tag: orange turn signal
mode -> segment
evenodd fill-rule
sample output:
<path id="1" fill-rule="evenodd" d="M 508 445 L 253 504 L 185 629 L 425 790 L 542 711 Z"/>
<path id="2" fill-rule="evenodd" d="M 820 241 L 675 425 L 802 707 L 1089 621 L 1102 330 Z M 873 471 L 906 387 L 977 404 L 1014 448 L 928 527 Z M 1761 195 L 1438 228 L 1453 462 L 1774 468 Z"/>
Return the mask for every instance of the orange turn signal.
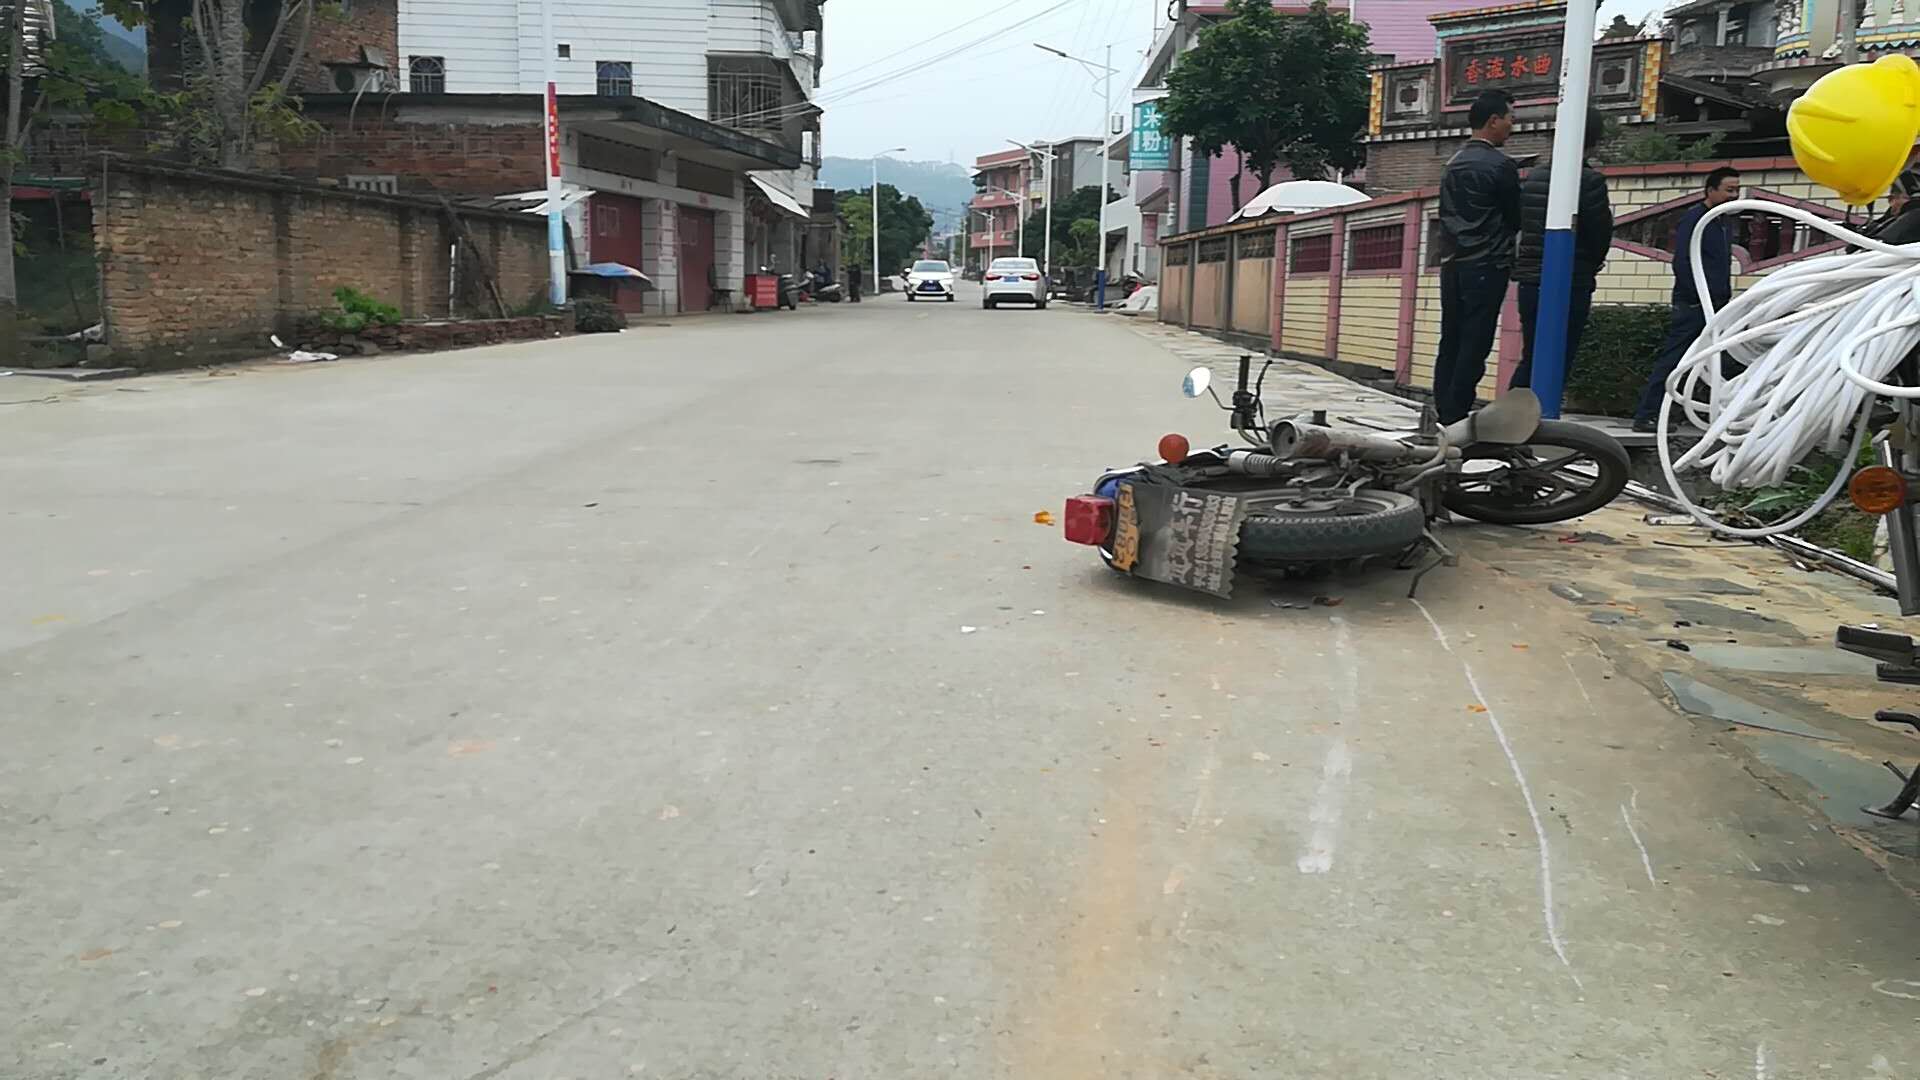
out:
<path id="1" fill-rule="evenodd" d="M 1161 458 L 1169 464 L 1180 464 L 1190 453 L 1190 443 L 1182 434 L 1170 433 L 1161 437 L 1157 445 L 1157 450 Z"/>
<path id="2" fill-rule="evenodd" d="M 1851 478 L 1848 484 L 1849 497 L 1855 506 L 1866 513 L 1884 515 L 1902 506 L 1907 501 L 1907 486 L 1904 477 L 1898 471 L 1886 466 L 1876 465 L 1860 469 Z"/>

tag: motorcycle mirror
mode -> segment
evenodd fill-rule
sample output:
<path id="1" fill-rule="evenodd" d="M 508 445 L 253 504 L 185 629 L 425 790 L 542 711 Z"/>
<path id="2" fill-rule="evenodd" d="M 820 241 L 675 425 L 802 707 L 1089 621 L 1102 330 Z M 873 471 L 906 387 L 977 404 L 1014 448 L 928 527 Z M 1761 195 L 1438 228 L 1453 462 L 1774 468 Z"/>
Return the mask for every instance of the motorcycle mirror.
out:
<path id="1" fill-rule="evenodd" d="M 1445 428 L 1445 436 L 1450 445 L 1463 446 L 1481 443 L 1517 445 L 1532 437 L 1541 422 L 1541 407 L 1537 397 L 1529 388 L 1517 388 L 1510 391 L 1494 402 Z"/>
<path id="2" fill-rule="evenodd" d="M 1196 398 L 1207 392 L 1210 386 L 1211 378 L 1211 369 L 1202 365 L 1189 370 L 1182 383 L 1183 394 L 1189 398 Z"/>

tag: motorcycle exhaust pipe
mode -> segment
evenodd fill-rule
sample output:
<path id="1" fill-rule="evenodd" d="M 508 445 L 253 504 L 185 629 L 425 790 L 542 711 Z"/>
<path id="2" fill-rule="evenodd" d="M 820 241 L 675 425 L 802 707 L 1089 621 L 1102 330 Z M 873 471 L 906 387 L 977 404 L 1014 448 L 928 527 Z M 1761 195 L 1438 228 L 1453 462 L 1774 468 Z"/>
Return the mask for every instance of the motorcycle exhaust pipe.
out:
<path id="1" fill-rule="evenodd" d="M 1344 454 L 1361 460 L 1386 463 L 1423 459 L 1432 456 L 1431 450 L 1413 447 L 1393 438 L 1365 431 L 1330 428 L 1298 420 L 1289 419 L 1275 422 L 1269 430 L 1269 441 L 1274 456 L 1282 460 L 1332 460 Z"/>

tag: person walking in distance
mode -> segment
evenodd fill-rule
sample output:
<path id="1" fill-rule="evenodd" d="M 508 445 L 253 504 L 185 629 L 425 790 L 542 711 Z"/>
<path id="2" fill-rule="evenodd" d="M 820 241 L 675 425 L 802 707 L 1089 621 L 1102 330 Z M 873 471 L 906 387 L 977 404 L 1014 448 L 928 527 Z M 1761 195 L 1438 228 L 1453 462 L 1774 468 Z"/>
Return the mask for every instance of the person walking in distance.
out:
<path id="1" fill-rule="evenodd" d="M 1434 397 L 1440 421 L 1447 424 L 1463 418 L 1472 410 L 1494 339 L 1514 260 L 1515 239 L 1520 225 L 1520 183 L 1516 163 L 1501 150 L 1514 125 L 1510 96 L 1501 90 L 1482 91 L 1467 114 L 1473 137 L 1448 161 L 1441 181 L 1439 211 L 1442 250 L 1441 283 L 1442 326 L 1434 372 Z"/>
<path id="2" fill-rule="evenodd" d="M 1598 169 L 1582 164 L 1574 226 L 1575 245 L 1564 354 L 1564 371 L 1570 373 L 1589 317 L 1596 279 L 1610 248 L 1614 222 L 1604 175 Z M 1521 186 L 1521 225 L 1513 277 L 1518 284 L 1518 309 L 1522 325 L 1523 353 L 1508 388 L 1530 387 L 1538 316 L 1551 164 L 1544 160 L 1529 171 Z M 1604 136 L 1602 115 L 1590 106 L 1586 122 L 1585 149 L 1589 154 Z"/>
<path id="3" fill-rule="evenodd" d="M 851 303 L 861 303 L 862 268 L 860 264 L 854 263 L 848 269 L 848 286 Z"/>
<path id="4" fill-rule="evenodd" d="M 1636 409 L 1633 431 L 1643 433 L 1654 433 L 1667 379 L 1705 328 L 1707 317 L 1695 285 L 1691 241 L 1706 212 L 1739 196 L 1740 173 L 1724 165 L 1706 174 L 1703 201 L 1683 214 L 1675 230 L 1673 269 L 1672 312 L 1668 331 Z M 1713 307 L 1717 311 L 1731 300 L 1730 264 L 1732 259 L 1729 220 L 1722 216 L 1707 225 L 1701 235 L 1701 262 Z"/>

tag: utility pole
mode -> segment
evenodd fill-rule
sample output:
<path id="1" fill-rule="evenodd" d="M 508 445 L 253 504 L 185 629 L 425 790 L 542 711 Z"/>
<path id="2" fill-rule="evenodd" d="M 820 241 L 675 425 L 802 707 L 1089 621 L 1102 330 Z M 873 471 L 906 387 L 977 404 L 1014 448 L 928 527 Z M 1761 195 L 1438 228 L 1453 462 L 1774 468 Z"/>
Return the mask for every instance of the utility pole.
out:
<path id="1" fill-rule="evenodd" d="M 1101 144 L 1101 169 L 1097 185 L 1100 208 L 1099 219 L 1099 234 L 1096 247 L 1095 310 L 1103 313 L 1106 276 L 1107 210 L 1111 107 L 1110 87 L 1111 75 L 1116 71 L 1111 66 L 1112 45 L 1107 45 L 1105 51 L 1106 64 L 1097 64 L 1036 42 L 1034 47 L 1078 64 L 1091 73 L 1097 69 L 1101 72 L 1103 111 L 1097 133 Z"/>
<path id="2" fill-rule="evenodd" d="M 1857 42 L 1857 14 L 1858 0 L 1839 0 L 1839 7 L 1841 42 L 1840 60 L 1843 64 L 1850 65 L 1858 61 Z"/>
<path id="3" fill-rule="evenodd" d="M 562 200 L 560 137 L 557 98 L 556 45 L 553 32 L 552 0 L 542 0 L 541 8 L 545 82 L 544 127 L 546 138 L 546 192 L 548 225 L 549 301 L 554 308 L 564 305 L 567 299 L 566 262 Z"/>
<path id="4" fill-rule="evenodd" d="M 905 151 L 906 147 L 896 147 L 877 152 L 872 159 L 872 181 L 870 202 L 872 211 L 872 271 L 874 287 L 877 293 L 880 270 L 879 261 L 879 218 L 878 205 L 880 198 L 878 190 L 877 163 L 879 157 L 885 154 Z"/>
<path id="5" fill-rule="evenodd" d="M 1563 40 L 1560 97 L 1554 126 L 1549 189 L 1543 241 L 1542 275 L 1530 387 L 1540 399 L 1543 417 L 1559 418 L 1567 366 L 1566 354 L 1574 248 L 1573 219 L 1581 183 L 1597 4 L 1573 3 L 1567 6 Z"/>

